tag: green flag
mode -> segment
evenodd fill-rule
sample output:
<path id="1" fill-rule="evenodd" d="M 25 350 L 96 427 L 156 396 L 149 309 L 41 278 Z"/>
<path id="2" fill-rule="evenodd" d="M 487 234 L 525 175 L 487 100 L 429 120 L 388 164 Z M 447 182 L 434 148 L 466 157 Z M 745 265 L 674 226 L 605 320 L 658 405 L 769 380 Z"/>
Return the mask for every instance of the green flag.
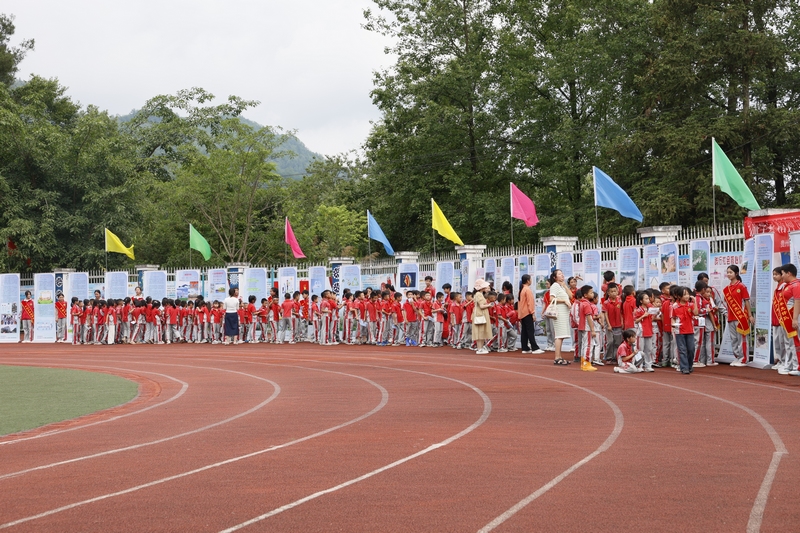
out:
<path id="1" fill-rule="evenodd" d="M 736 201 L 740 206 L 753 210 L 757 210 L 761 209 L 754 196 L 738 172 L 729 159 L 712 137 L 712 185 L 719 185 L 720 189 Z"/>
<path id="2" fill-rule="evenodd" d="M 211 255 L 211 248 L 207 240 L 190 224 L 189 230 L 190 232 L 190 249 L 194 249 L 200 252 L 206 261 L 210 259 Z"/>

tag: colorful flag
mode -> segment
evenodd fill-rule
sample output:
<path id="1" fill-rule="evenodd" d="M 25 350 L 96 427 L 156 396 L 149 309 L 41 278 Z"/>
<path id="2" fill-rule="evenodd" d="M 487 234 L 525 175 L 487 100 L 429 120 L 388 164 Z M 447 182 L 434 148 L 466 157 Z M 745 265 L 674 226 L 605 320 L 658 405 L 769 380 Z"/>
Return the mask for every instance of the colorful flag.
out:
<path id="1" fill-rule="evenodd" d="M 127 255 L 130 259 L 134 260 L 135 258 L 133 250 L 134 246 L 126 247 L 116 235 L 106 228 L 105 229 L 105 251 L 110 252 L 119 253 Z"/>
<path id="2" fill-rule="evenodd" d="M 387 254 L 391 256 L 395 255 L 394 251 L 386 236 L 377 222 L 368 210 L 367 212 L 368 218 L 368 238 L 375 240 L 383 244 Z"/>
<path id="3" fill-rule="evenodd" d="M 643 217 L 640 211 L 624 190 L 620 187 L 605 173 L 596 167 L 593 167 L 593 175 L 595 198 L 595 205 L 609 208 L 615 210 L 625 217 L 633 219 L 642 223 Z"/>
<path id="4" fill-rule="evenodd" d="M 198 250 L 207 262 L 210 258 L 212 253 L 211 248 L 207 240 L 190 224 L 189 227 L 190 237 L 189 241 L 190 249 Z"/>
<path id="5" fill-rule="evenodd" d="M 539 221 L 533 201 L 511 182 L 510 184 L 511 208 L 511 217 L 519 219 L 524 221 L 527 227 L 535 226 Z"/>
<path id="6" fill-rule="evenodd" d="M 724 152 L 712 137 L 712 186 L 718 185 L 720 189 L 736 201 L 739 206 L 753 210 L 757 210 L 761 209 L 754 196 L 738 172 Z"/>
<path id="7" fill-rule="evenodd" d="M 297 259 L 302 258 L 306 258 L 301 249 L 290 224 L 288 217 L 286 217 L 285 222 L 285 241 L 290 247 L 295 258 Z"/>
<path id="8" fill-rule="evenodd" d="M 457 244 L 463 246 L 463 243 L 447 220 L 439 207 L 433 199 L 431 199 L 432 205 L 432 228 L 437 231 L 440 235 Z"/>

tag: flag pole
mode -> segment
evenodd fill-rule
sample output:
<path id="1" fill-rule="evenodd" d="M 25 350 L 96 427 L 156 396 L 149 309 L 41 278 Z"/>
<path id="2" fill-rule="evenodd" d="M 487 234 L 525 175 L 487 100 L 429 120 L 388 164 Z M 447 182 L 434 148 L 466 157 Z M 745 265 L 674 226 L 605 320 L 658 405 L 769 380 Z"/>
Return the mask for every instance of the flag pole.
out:
<path id="1" fill-rule="evenodd" d="M 285 218 L 285 222 L 284 231 L 285 235 L 284 239 L 285 243 L 285 260 L 288 265 L 288 250 L 287 233 L 288 217 Z"/>
<path id="2" fill-rule="evenodd" d="M 597 200 L 596 181 L 595 172 L 593 166 L 592 173 L 593 184 L 594 196 L 594 206 L 596 222 L 596 236 L 598 250 L 600 248 L 599 233 L 599 222 L 597 206 Z"/>
<path id="3" fill-rule="evenodd" d="M 712 194 L 713 216 L 713 239 L 716 247 L 717 239 L 717 234 L 716 211 L 716 196 L 715 191 L 716 191 L 714 171 L 714 164 L 715 152 L 714 148 L 715 140 L 712 136 L 712 149 L 711 147 L 712 155 Z"/>
<path id="4" fill-rule="evenodd" d="M 190 262 L 190 270 L 192 267 L 192 256 L 191 237 L 191 230 L 192 226 L 190 222 L 189 226 L 190 236 L 189 256 Z"/>
<path id="5" fill-rule="evenodd" d="M 107 262 L 108 255 L 107 244 L 107 228 L 104 228 L 104 240 L 105 260 L 105 268 L 106 272 L 108 271 Z"/>
<path id="6" fill-rule="evenodd" d="M 510 214 L 511 212 L 510 221 L 511 239 L 511 243 L 512 251 L 514 248 L 513 224 L 513 202 L 512 191 L 511 186 L 512 188 L 512 182 L 509 183 L 510 187 Z"/>
<path id="7" fill-rule="evenodd" d="M 368 254 L 370 262 L 370 266 L 372 262 L 371 251 L 371 242 L 369 226 L 369 214 L 370 216 L 369 210 L 367 210 L 368 228 Z"/>
<path id="8" fill-rule="evenodd" d="M 435 228 L 433 227 L 434 207 L 433 209 L 434 203 L 435 203 L 433 198 L 431 198 L 432 218 L 432 232 L 433 248 L 434 262 L 436 259 L 436 245 L 435 232 Z"/>

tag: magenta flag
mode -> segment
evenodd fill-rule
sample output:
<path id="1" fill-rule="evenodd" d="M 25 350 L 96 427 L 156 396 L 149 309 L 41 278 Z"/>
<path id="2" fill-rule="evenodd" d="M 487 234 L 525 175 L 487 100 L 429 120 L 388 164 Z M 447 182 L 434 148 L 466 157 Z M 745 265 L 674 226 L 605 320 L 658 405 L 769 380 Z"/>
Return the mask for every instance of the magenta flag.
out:
<path id="1" fill-rule="evenodd" d="M 527 227 L 535 226 L 539 221 L 533 201 L 512 183 L 510 183 L 511 207 L 511 214 L 512 218 L 516 218 L 524 221 Z"/>
<path id="2" fill-rule="evenodd" d="M 306 258 L 301 249 L 290 224 L 288 217 L 286 217 L 285 222 L 285 241 L 290 247 L 295 258 L 297 259 L 302 258 Z"/>

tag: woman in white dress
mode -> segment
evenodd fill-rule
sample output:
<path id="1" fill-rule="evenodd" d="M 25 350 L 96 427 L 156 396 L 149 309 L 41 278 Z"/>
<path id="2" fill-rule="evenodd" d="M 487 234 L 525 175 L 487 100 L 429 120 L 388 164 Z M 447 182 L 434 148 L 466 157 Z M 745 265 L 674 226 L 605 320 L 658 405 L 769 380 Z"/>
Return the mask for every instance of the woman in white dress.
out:
<path id="1" fill-rule="evenodd" d="M 570 362 L 562 357 L 562 348 L 563 340 L 570 336 L 569 319 L 569 314 L 571 306 L 571 301 L 570 292 L 565 282 L 564 276 L 562 270 L 555 270 L 551 276 L 550 299 L 551 303 L 555 302 L 558 315 L 554 320 L 554 335 L 555 357 L 554 364 L 561 365 L 568 365 Z"/>

